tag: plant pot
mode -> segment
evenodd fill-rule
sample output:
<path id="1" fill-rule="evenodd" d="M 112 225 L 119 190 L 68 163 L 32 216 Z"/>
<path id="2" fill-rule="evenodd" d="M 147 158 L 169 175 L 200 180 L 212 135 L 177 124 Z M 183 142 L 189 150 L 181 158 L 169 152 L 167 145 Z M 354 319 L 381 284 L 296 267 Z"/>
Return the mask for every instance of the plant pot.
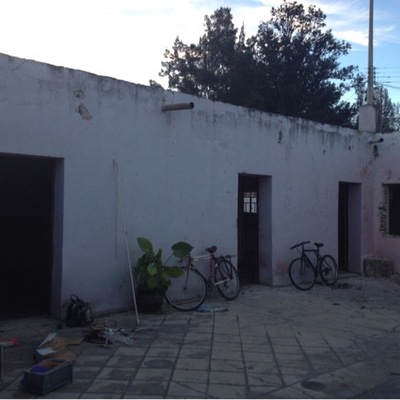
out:
<path id="1" fill-rule="evenodd" d="M 143 288 L 139 287 L 136 294 L 136 299 L 138 311 L 144 313 L 157 313 L 161 311 L 164 300 L 164 296 L 159 290 L 155 289 L 151 289 Z"/>

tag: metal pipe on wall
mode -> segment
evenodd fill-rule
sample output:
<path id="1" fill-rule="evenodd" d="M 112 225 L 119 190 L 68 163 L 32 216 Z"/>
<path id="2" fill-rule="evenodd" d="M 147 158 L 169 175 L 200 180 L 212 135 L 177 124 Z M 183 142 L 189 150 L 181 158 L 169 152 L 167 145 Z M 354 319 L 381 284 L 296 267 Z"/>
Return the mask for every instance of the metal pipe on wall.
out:
<path id="1" fill-rule="evenodd" d="M 194 107 L 194 103 L 192 102 L 188 103 L 180 103 L 165 105 L 163 105 L 161 109 L 163 112 L 167 111 L 184 110 L 189 109 L 193 109 Z"/>

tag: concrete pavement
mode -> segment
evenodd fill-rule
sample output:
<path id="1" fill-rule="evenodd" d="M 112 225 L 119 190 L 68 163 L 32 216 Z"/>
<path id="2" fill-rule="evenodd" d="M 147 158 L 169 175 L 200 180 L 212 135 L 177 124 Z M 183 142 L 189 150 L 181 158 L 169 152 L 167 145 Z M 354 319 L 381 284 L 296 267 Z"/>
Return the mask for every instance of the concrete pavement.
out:
<path id="1" fill-rule="evenodd" d="M 206 299 L 205 312 L 196 311 L 183 313 L 166 306 L 161 315 L 141 314 L 138 326 L 133 312 L 96 319 L 97 324 L 113 322 L 133 336 L 132 345 L 118 343 L 106 346 L 85 342 L 69 348 L 77 355 L 73 365 L 74 381 L 48 394 L 45 398 L 400 398 L 400 286 L 396 279 L 369 278 L 347 274 L 341 276 L 334 289 L 318 284 L 311 291 L 301 292 L 292 287 L 273 288 L 260 285 L 248 285 L 243 287 L 237 300 L 228 302 L 214 292 Z M 15 337 L 20 341 L 19 347 L 5 348 L 5 371 L 0 387 L 0 398 L 41 398 L 19 388 L 23 372 L 33 365 L 33 351 L 50 331 L 66 337 L 84 334 L 85 328 L 65 328 L 57 331 L 57 321 L 45 318 L 0 322 L 0 339 Z"/>

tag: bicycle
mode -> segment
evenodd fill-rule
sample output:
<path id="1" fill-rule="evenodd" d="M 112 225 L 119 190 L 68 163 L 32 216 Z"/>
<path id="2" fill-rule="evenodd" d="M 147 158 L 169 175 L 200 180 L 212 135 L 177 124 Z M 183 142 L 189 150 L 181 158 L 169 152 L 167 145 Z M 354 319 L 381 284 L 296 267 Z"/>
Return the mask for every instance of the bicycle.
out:
<path id="1" fill-rule="evenodd" d="M 324 246 L 324 244 L 315 242 L 316 249 L 306 249 L 303 247 L 311 241 L 304 241 L 289 248 L 291 250 L 301 248 L 301 256 L 292 260 L 289 266 L 289 276 L 292 283 L 295 287 L 301 290 L 309 290 L 314 286 L 318 274 L 320 275 L 323 282 L 327 285 L 331 286 L 335 284 L 338 278 L 338 268 L 335 259 L 330 255 L 320 255 L 320 248 Z M 316 257 L 316 263 L 314 264 L 306 253 L 314 253 Z"/>
<path id="2" fill-rule="evenodd" d="M 231 261 L 232 255 L 220 256 L 216 256 L 217 246 L 211 246 L 206 249 L 208 254 L 195 257 L 189 254 L 185 261 L 187 263 L 182 267 L 184 273 L 178 277 L 172 279 L 169 287 L 165 295 L 167 302 L 176 309 L 183 311 L 189 311 L 198 308 L 204 301 L 209 290 L 216 287 L 221 295 L 228 300 L 233 300 L 239 295 L 239 280 L 237 271 Z M 207 259 L 211 262 L 208 276 L 203 275 L 196 267 L 194 263 L 198 261 Z"/>

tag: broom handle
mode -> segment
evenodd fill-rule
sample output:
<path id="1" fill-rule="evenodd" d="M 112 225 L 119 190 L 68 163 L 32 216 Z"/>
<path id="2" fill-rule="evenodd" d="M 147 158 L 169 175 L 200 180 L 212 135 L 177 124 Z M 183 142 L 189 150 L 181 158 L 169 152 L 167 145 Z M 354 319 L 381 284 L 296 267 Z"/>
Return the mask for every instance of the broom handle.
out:
<path id="1" fill-rule="evenodd" d="M 125 238 L 125 242 L 127 254 L 130 277 L 131 282 L 132 292 L 133 299 L 135 311 L 137 323 L 139 325 L 140 321 L 139 320 L 138 310 L 137 306 L 134 282 L 132 271 L 132 267 L 130 258 L 129 249 L 128 235 L 127 230 L 125 225 L 125 221 L 123 209 L 120 194 L 119 170 L 118 162 L 114 158 L 113 162 L 116 175 L 117 189 L 117 193 L 118 203 L 120 211 L 121 217 L 121 222 L 124 233 Z"/>

